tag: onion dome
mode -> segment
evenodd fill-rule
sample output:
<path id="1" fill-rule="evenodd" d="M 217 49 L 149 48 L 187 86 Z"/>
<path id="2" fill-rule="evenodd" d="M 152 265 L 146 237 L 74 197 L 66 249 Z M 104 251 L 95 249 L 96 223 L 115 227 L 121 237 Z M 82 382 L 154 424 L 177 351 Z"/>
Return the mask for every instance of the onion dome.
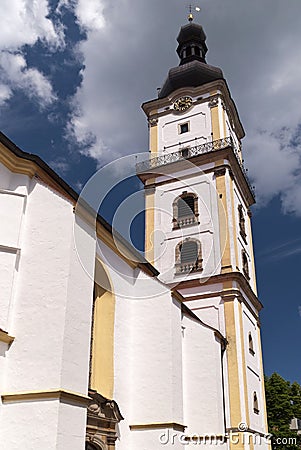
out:
<path id="1" fill-rule="evenodd" d="M 167 96 L 177 89 L 185 87 L 197 87 L 218 79 L 223 79 L 223 74 L 221 69 L 207 64 L 205 57 L 208 50 L 206 43 L 206 35 L 201 25 L 194 23 L 190 19 L 190 23 L 182 27 L 177 38 L 178 44 L 177 52 L 180 59 L 180 65 L 170 70 L 162 88 L 159 93 L 159 98 L 163 98 Z"/>

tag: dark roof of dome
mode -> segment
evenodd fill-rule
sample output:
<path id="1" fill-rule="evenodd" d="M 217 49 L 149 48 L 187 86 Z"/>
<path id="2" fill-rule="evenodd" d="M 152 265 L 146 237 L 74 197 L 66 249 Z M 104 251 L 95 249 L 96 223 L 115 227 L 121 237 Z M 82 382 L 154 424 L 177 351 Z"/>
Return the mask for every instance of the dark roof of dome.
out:
<path id="1" fill-rule="evenodd" d="M 171 69 L 170 69 L 169 73 L 159 94 L 159 98 L 163 98 L 167 96 L 174 91 L 180 88 L 187 87 L 197 87 L 215 80 L 223 79 L 223 73 L 221 69 L 207 64 L 197 60 L 195 60 Z"/>
<path id="2" fill-rule="evenodd" d="M 206 39 L 206 35 L 201 25 L 192 22 L 188 24 L 181 27 L 181 29 L 177 38 L 178 43 L 181 44 L 185 43 L 191 40 L 201 41 L 205 41 Z"/>

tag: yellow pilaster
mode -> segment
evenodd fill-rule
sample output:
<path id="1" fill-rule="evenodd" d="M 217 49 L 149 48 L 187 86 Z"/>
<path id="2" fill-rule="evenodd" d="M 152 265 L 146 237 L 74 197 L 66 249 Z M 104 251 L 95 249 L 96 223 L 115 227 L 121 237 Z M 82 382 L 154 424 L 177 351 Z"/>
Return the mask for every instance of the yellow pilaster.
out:
<path id="1" fill-rule="evenodd" d="M 239 377 L 238 358 L 237 352 L 238 348 L 236 329 L 239 325 L 236 320 L 235 313 L 234 300 L 225 301 L 224 305 L 226 329 L 226 337 L 228 342 L 227 353 L 228 376 L 229 384 L 230 417 L 231 427 L 236 429 L 242 421 L 241 412 L 240 381 Z"/>
<path id="2" fill-rule="evenodd" d="M 155 222 L 155 188 L 149 188 L 145 185 L 145 257 L 150 263 L 154 263 L 154 247 L 153 238 Z"/>
<path id="3" fill-rule="evenodd" d="M 114 330 L 115 308 L 115 298 L 114 294 L 96 285 L 95 290 L 94 317 L 93 329 L 92 352 L 91 383 L 91 388 L 95 390 L 106 398 L 112 399 L 114 390 Z"/>
<path id="4" fill-rule="evenodd" d="M 217 140 L 221 138 L 220 132 L 219 115 L 218 106 L 215 106 L 211 108 L 211 120 L 212 126 L 213 140 Z"/>
<path id="5" fill-rule="evenodd" d="M 218 198 L 219 229 L 220 235 L 221 266 L 221 273 L 232 272 L 231 259 L 230 239 L 229 232 L 229 226 L 228 213 L 226 193 L 226 169 L 217 169 L 215 173 L 216 181 L 216 187 Z M 216 165 L 222 164 L 224 162 L 222 161 L 216 163 Z"/>
<path id="6" fill-rule="evenodd" d="M 149 138 L 150 150 L 152 154 L 154 153 L 158 153 L 158 120 L 156 119 L 149 119 L 149 128 L 150 126 L 149 133 Z"/>
<path id="7" fill-rule="evenodd" d="M 227 129 L 226 116 L 226 112 L 224 106 L 223 108 L 223 120 L 224 132 L 224 136 L 225 138 L 229 136 L 227 136 L 228 134 Z"/>
<path id="8" fill-rule="evenodd" d="M 227 353 L 228 379 L 230 412 L 230 427 L 237 430 L 242 421 L 242 410 L 240 390 L 240 382 L 238 358 L 238 351 L 241 352 L 241 344 L 237 340 L 237 329 L 240 325 L 239 319 L 235 313 L 235 299 L 224 302 L 224 307 L 225 313 L 226 337 L 228 342 Z M 230 449 L 243 450 L 244 448 L 244 433 L 236 432 L 233 436 L 234 438 L 230 440 Z"/>

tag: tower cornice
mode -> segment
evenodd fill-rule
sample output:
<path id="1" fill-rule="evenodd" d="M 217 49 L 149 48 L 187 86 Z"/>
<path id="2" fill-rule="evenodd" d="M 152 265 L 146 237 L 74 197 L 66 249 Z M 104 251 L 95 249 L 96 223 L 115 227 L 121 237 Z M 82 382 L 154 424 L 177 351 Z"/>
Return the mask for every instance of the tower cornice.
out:
<path id="1" fill-rule="evenodd" d="M 162 117 L 171 113 L 172 109 L 172 106 L 176 99 L 184 95 L 193 97 L 193 106 L 202 103 L 209 102 L 212 98 L 221 97 L 225 109 L 227 109 L 235 130 L 239 139 L 241 139 L 245 136 L 245 132 L 239 116 L 239 114 L 234 101 L 232 98 L 228 85 L 225 79 L 219 79 L 197 87 L 187 87 L 178 89 L 174 91 L 168 97 L 153 99 L 142 104 L 142 108 L 149 121 Z M 180 113 L 174 111 L 175 115 Z"/>
<path id="2" fill-rule="evenodd" d="M 225 285 L 230 283 L 231 287 L 224 288 L 219 291 L 212 290 L 212 296 L 220 295 L 224 301 L 230 301 L 235 297 L 236 297 L 247 305 L 246 297 L 250 302 L 257 314 L 256 319 L 259 321 L 258 313 L 264 308 L 257 296 L 252 289 L 249 283 L 245 277 L 241 272 L 228 272 L 230 273 L 218 274 L 203 279 L 199 277 L 194 279 L 185 280 L 178 283 L 176 289 L 183 297 L 186 301 L 190 301 L 193 299 L 182 295 L 182 291 L 185 289 L 194 287 L 216 285 Z M 208 293 L 204 293 L 204 298 L 208 298 Z"/>

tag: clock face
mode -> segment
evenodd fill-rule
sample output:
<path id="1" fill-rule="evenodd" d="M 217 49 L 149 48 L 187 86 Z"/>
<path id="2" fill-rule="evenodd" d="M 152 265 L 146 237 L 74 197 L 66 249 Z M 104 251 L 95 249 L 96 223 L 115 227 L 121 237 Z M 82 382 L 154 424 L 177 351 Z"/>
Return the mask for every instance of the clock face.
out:
<path id="1" fill-rule="evenodd" d="M 177 111 L 181 111 L 181 112 L 186 110 L 192 106 L 192 98 L 187 96 L 183 97 L 181 97 L 174 102 L 174 109 Z"/>

